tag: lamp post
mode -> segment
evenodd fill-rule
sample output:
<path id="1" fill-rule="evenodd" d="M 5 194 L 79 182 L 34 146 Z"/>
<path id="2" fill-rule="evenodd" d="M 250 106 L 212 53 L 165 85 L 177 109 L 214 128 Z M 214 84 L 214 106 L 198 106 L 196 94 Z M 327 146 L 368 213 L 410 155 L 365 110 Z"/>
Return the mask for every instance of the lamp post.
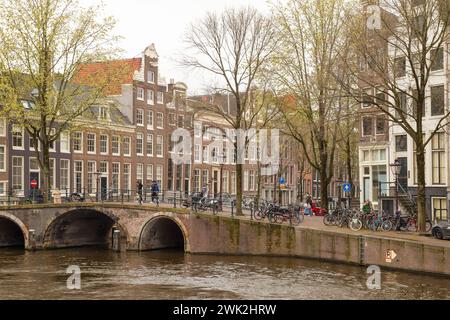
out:
<path id="1" fill-rule="evenodd" d="M 397 158 L 394 162 L 395 163 L 390 164 L 391 169 L 393 174 L 394 174 L 395 180 L 395 188 L 396 206 L 396 213 L 398 212 L 399 204 L 398 205 L 399 200 L 398 193 L 398 177 L 400 173 L 402 165 Z"/>
<path id="2" fill-rule="evenodd" d="M 99 181 L 100 177 L 102 174 L 101 172 L 97 170 L 94 174 L 95 174 L 96 178 L 96 202 L 99 202 Z"/>

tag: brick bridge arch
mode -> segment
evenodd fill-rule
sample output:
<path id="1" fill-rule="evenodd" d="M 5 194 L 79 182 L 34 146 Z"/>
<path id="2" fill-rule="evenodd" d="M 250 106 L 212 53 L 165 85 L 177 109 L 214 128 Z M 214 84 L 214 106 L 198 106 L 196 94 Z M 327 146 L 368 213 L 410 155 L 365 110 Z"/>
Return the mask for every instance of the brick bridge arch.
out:
<path id="1" fill-rule="evenodd" d="M 29 236 L 29 230 L 27 226 L 23 223 L 21 219 L 20 219 L 14 215 L 8 212 L 0 211 L 0 219 L 5 219 L 12 223 L 21 230 L 21 231 L 23 238 L 23 244 L 25 249 L 29 249 L 29 239 L 28 234 Z"/>
<path id="2" fill-rule="evenodd" d="M 141 251 L 156 249 L 182 247 L 185 252 L 190 252 L 191 248 L 190 247 L 189 233 L 185 224 L 177 216 L 172 213 L 168 213 L 160 212 L 147 219 L 142 225 L 139 233 L 138 250 Z M 178 236 L 177 232 L 179 231 L 180 239 L 177 238 Z"/>
<path id="3" fill-rule="evenodd" d="M 121 230 L 121 236 L 120 241 L 123 248 L 127 248 L 128 238 L 128 233 L 126 228 L 118 221 L 121 219 L 110 211 L 97 208 L 83 207 L 76 207 L 74 208 L 69 208 L 64 212 L 62 212 L 50 218 L 43 230 L 42 243 L 43 248 L 59 248 L 92 245 L 108 244 L 110 247 L 112 243 L 112 232 L 113 228 Z"/>

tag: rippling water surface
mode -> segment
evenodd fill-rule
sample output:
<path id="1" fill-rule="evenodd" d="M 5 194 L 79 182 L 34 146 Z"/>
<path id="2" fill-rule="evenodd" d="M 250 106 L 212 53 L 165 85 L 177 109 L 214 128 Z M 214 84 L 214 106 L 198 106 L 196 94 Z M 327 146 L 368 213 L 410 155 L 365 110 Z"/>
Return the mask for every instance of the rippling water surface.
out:
<path id="1" fill-rule="evenodd" d="M 367 276 L 365 268 L 300 259 L 283 258 L 210 256 L 188 255 L 178 251 L 133 252 L 119 253 L 91 248 L 50 251 L 28 252 L 20 250 L 0 249 L 0 299 L 450 299 L 450 277 L 442 277 L 382 270 L 382 290 L 368 290 L 366 286 Z M 81 269 L 81 290 L 72 291 L 66 288 L 67 277 L 66 270 L 69 265 L 78 265 Z"/>

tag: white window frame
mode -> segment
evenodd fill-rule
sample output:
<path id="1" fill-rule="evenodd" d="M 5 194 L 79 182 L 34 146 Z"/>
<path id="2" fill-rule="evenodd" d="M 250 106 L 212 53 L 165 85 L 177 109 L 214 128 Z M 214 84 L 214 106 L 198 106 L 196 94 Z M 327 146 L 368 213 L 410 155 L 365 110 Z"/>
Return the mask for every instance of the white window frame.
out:
<path id="1" fill-rule="evenodd" d="M 143 127 L 144 125 L 145 120 L 144 119 L 144 109 L 140 108 L 137 108 L 136 111 L 136 125 L 139 126 Z"/>
<path id="2" fill-rule="evenodd" d="M 70 189 L 70 178 L 71 174 L 70 165 L 70 159 L 60 159 L 60 167 L 59 165 L 60 170 L 59 174 L 60 178 L 59 185 L 60 189 L 63 190 L 61 182 L 62 173 L 61 175 L 62 169 L 61 171 L 62 166 L 61 165 L 63 161 L 67 161 L 68 164 L 67 169 L 67 189 L 71 190 Z"/>
<path id="3" fill-rule="evenodd" d="M 144 101 L 144 97 L 145 93 L 144 89 L 140 87 L 137 87 L 137 100 L 142 101 Z"/>
<path id="4" fill-rule="evenodd" d="M 73 143 L 73 152 L 76 153 L 83 153 L 83 132 L 81 131 L 78 131 L 74 132 L 74 137 L 76 134 L 80 134 L 80 146 L 81 150 L 75 150 L 75 139 L 76 141 L 75 137 L 72 139 Z"/>
<path id="5" fill-rule="evenodd" d="M 23 127 L 21 128 L 20 129 L 22 145 L 20 146 L 14 146 L 14 135 L 15 131 L 17 133 L 19 132 L 15 130 L 18 129 L 18 126 L 13 126 L 12 129 L 12 135 L 11 139 L 12 149 L 15 150 L 24 150 L 24 141 L 25 143 L 24 134 L 24 129 Z"/>
<path id="6" fill-rule="evenodd" d="M 2 145 L 4 144 L 0 145 L 0 148 L 3 148 L 4 149 L 3 156 L 3 168 L 0 167 L 0 172 L 6 172 L 7 168 L 7 162 L 6 164 L 7 156 L 7 149 L 6 145 Z"/>
<path id="7" fill-rule="evenodd" d="M 111 149 L 112 155 L 116 156 L 120 156 L 121 149 L 120 151 L 121 144 L 120 141 L 121 141 L 120 136 L 117 136 L 115 135 L 111 137 Z M 113 152 L 113 147 L 112 147 L 114 142 L 113 141 L 114 138 L 117 138 L 117 151 L 119 152 Z"/>
<path id="8" fill-rule="evenodd" d="M 150 89 L 147 89 L 147 103 L 148 105 L 152 105 L 156 104 L 153 102 L 155 102 L 154 95 L 154 91 Z"/>
<path id="9" fill-rule="evenodd" d="M 86 134 L 87 144 L 87 153 L 90 154 L 96 154 L 96 133 L 88 133 Z M 89 151 L 89 136 L 92 135 L 93 135 L 94 139 L 94 145 L 93 143 L 94 149 L 94 151 Z"/>
<path id="10" fill-rule="evenodd" d="M 164 104 L 164 92 L 158 91 L 157 92 L 157 104 Z"/>
<path id="11" fill-rule="evenodd" d="M 105 134 L 100 134 L 99 140 L 100 148 L 100 154 L 103 155 L 108 155 L 109 153 L 109 136 Z M 106 152 L 102 152 L 102 137 L 106 137 Z"/>

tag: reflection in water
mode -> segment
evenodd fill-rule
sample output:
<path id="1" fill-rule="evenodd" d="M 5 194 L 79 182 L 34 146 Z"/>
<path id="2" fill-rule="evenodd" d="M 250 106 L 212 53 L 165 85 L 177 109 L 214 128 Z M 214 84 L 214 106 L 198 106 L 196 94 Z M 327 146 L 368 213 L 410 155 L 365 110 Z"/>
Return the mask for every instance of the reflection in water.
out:
<path id="1" fill-rule="evenodd" d="M 366 285 L 367 277 L 366 268 L 307 260 L 288 258 L 208 256 L 189 255 L 176 251 L 129 252 L 117 253 L 105 250 L 83 248 L 66 250 L 30 252 L 20 250 L 4 249 L 0 250 L 0 299 L 7 299 L 450 299 L 450 278 L 382 270 L 382 290 L 367 290 Z M 81 269 L 82 290 L 74 291 L 66 289 L 66 268 L 70 265 L 78 265 Z"/>

